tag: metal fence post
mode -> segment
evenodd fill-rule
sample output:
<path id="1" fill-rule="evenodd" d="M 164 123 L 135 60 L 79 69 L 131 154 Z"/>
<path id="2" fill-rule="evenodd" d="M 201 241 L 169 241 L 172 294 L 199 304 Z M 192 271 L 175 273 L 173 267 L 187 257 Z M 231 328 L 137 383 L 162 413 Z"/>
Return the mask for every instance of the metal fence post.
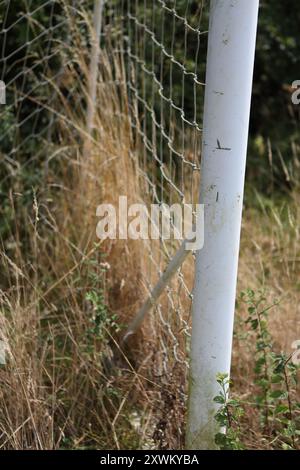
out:
<path id="1" fill-rule="evenodd" d="M 191 358 L 189 412 L 187 434 L 187 449 L 215 449 L 214 437 L 218 429 L 214 418 L 218 405 L 213 400 L 220 390 L 216 380 L 217 373 L 230 373 L 230 368 L 236 285 L 246 156 L 255 46 L 259 0 L 211 0 L 204 116 L 200 202 L 205 205 L 204 248 L 197 253 L 194 295 Z"/>

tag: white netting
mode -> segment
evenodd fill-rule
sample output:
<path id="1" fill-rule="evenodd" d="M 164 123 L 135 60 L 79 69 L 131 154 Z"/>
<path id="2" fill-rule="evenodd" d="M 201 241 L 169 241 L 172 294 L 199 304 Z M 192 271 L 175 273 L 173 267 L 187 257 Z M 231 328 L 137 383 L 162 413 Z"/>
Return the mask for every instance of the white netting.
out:
<path id="1" fill-rule="evenodd" d="M 101 52 L 99 56 L 97 95 L 92 111 L 97 115 L 92 133 L 95 142 L 98 138 L 102 152 L 105 146 L 101 140 L 108 123 L 110 104 L 103 110 L 103 96 L 109 88 L 109 80 L 116 86 L 115 99 L 123 93 L 126 104 L 120 114 L 114 109 L 114 126 L 119 127 L 124 116 L 130 127 L 130 154 L 139 172 L 140 196 L 146 204 L 198 203 L 199 168 L 203 105 L 208 14 L 205 0 L 116 0 L 105 3 L 101 36 Z M 18 174 L 35 175 L 35 167 L 45 167 L 65 149 L 69 157 L 82 146 L 87 135 L 84 122 L 89 100 L 85 78 L 90 79 L 88 69 L 94 35 L 92 28 L 94 1 L 82 0 L 51 0 L 45 1 L 23 0 L 17 1 L 0 1 L 0 79 L 6 83 L 6 105 L 0 107 L 1 194 L 7 195 L 10 181 Z M 189 331 L 193 278 L 193 258 L 191 254 L 167 288 L 148 321 L 157 358 L 154 368 L 156 373 L 168 383 L 177 364 L 180 377 L 185 375 L 187 360 L 186 347 Z M 135 299 L 137 307 L 151 290 L 178 249 L 178 240 L 159 240 L 145 242 L 144 267 L 140 281 L 144 288 L 144 298 Z M 185 382 L 184 378 L 177 387 L 183 398 Z M 111 72 L 104 71 L 111 59 Z M 67 127 L 69 131 L 67 144 L 64 140 Z M 69 153 L 70 139 L 72 148 Z"/>
<path id="2" fill-rule="evenodd" d="M 203 1 L 172 1 L 152 0 L 150 1 L 124 1 L 119 3 L 114 20 L 116 26 L 113 33 L 119 30 L 121 51 L 126 67 L 126 78 L 131 114 L 131 125 L 134 131 L 140 162 L 141 186 L 147 188 L 149 200 L 156 204 L 190 203 L 195 204 L 198 200 L 200 147 L 201 138 L 207 30 L 207 10 Z M 153 317 L 161 326 L 160 346 L 164 351 L 165 363 L 165 371 L 168 371 L 167 362 L 176 363 L 186 361 L 185 343 L 189 328 L 191 297 L 191 290 L 193 282 L 193 260 L 191 256 L 166 290 L 166 294 Z M 149 261 L 147 274 L 144 280 L 149 292 L 178 248 L 177 243 L 160 240 L 160 245 L 157 249 L 157 242 L 151 242 L 147 245 Z M 109 34 L 112 22 L 108 22 L 106 29 L 106 38 Z"/>

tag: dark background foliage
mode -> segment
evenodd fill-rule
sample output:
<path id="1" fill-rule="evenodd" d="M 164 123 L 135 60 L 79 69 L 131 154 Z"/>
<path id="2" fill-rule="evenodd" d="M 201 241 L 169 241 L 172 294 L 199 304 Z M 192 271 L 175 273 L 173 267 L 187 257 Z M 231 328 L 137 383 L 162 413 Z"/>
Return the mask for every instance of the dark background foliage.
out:
<path id="1" fill-rule="evenodd" d="M 299 145 L 299 107 L 291 104 L 291 85 L 293 81 L 300 78 L 300 40 L 299 36 L 300 10 L 297 0 L 261 0 L 254 77 L 253 97 L 251 117 L 248 168 L 248 177 L 254 181 L 257 188 L 268 194 L 275 189 L 285 189 L 289 184 L 282 163 L 282 158 L 291 172 L 293 158 L 292 145 Z M 0 76 L 8 83 L 21 69 L 28 70 L 35 66 L 34 73 L 28 73 L 25 82 L 22 73 L 13 85 L 24 88 L 24 93 L 46 73 L 44 61 L 38 66 L 38 60 L 46 54 L 50 55 L 57 45 L 57 39 L 65 41 L 68 33 L 67 29 L 58 27 L 64 14 L 57 2 L 49 2 L 34 15 L 35 22 L 28 27 L 28 19 L 19 20 L 22 14 L 36 9 L 42 3 L 38 1 L 14 0 L 8 9 L 9 15 L 5 18 L 6 6 L 7 2 L 1 2 L 0 11 L 1 41 L 4 45 L 4 34 L 7 38 L 1 53 Z M 162 11 L 157 3 L 140 1 L 138 5 L 139 15 L 144 17 L 153 24 L 153 29 L 158 39 L 170 46 L 174 34 L 174 57 L 180 62 L 185 61 L 183 44 L 184 28 L 178 21 L 174 32 L 171 15 Z M 49 114 L 40 111 L 19 128 L 18 136 L 8 132 L 5 138 L 1 140 L 1 152 L 7 152 L 16 142 L 26 138 L 29 132 L 38 134 L 48 121 Z M 187 78 L 185 82 L 185 93 L 182 99 L 182 73 L 173 66 L 173 77 L 172 98 L 177 105 L 183 105 L 188 117 L 193 117 L 193 82 Z M 19 109 L 17 117 L 10 109 L 5 118 L 3 112 L 0 127 L 2 136 L 13 123 L 20 122 L 36 108 L 37 103 L 27 98 Z M 170 63 L 166 58 L 162 69 L 160 63 L 160 49 L 154 50 L 147 48 L 145 56 L 147 63 L 152 62 L 154 53 L 156 76 L 162 81 L 165 92 L 170 94 L 168 71 Z M 199 0 L 189 0 L 188 5 L 190 23 L 196 27 L 199 20 Z M 52 92 L 46 85 L 37 89 L 37 98 L 40 103 L 46 103 Z M 54 54 L 46 65 L 47 71 L 53 73 L 61 66 L 59 57 Z M 202 14 L 201 29 L 208 28 L 208 1 L 205 0 Z M 191 33 L 186 44 L 186 57 L 194 57 L 190 52 L 195 46 L 195 39 Z M 178 13 L 184 16 L 187 6 L 186 0 L 176 0 L 176 9 Z M 25 159 L 30 157 L 35 148 L 35 142 L 23 147 Z M 203 80 L 205 76 L 205 65 L 201 59 L 197 67 L 198 76 Z M 205 55 L 207 36 L 203 35 L 200 46 L 200 58 Z M 109 19 L 113 11 L 111 2 L 107 3 L 106 28 L 109 28 Z M 41 34 L 41 38 L 30 46 L 30 54 L 27 47 L 20 47 Z M 135 8 L 136 2 L 123 2 L 124 10 Z M 14 24 L 13 29 L 7 34 L 2 31 L 4 18 L 7 28 Z M 14 89 L 8 88 L 8 101 L 13 101 Z M 202 101 L 197 110 L 197 120 L 201 121 Z M 161 103 L 155 101 L 154 108 L 159 116 Z M 191 59 L 186 65 L 191 71 L 196 65 Z M 161 17 L 164 13 L 164 33 L 161 29 Z M 93 2 L 85 2 L 86 6 L 91 9 Z M 270 169 L 270 151 L 272 155 L 272 173 Z M 170 7 L 174 2 L 166 2 Z M 42 34 L 43 30 L 48 30 L 47 34 Z M 10 54 L 19 49 L 18 53 Z"/>

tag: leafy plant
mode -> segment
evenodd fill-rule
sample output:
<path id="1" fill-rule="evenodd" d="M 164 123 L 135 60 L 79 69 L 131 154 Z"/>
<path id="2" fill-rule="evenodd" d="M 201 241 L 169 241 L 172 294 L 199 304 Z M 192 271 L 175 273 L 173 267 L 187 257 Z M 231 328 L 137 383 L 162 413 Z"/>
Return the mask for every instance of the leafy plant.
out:
<path id="1" fill-rule="evenodd" d="M 217 381 L 221 388 L 219 393 L 213 400 L 221 406 L 215 416 L 221 430 L 215 437 L 216 444 L 223 450 L 240 450 L 244 448 L 242 440 L 243 432 L 241 420 L 245 413 L 245 406 L 252 408 L 257 407 L 260 413 L 259 423 L 262 433 L 270 448 L 289 450 L 299 449 L 300 443 L 300 403 L 297 398 L 297 374 L 299 370 L 299 365 L 293 363 L 293 354 L 288 355 L 283 352 L 275 352 L 272 335 L 269 329 L 269 311 L 279 303 L 275 301 L 269 306 L 263 291 L 255 292 L 249 289 L 241 293 L 238 303 L 238 307 L 242 304 L 246 305 L 247 311 L 247 316 L 243 323 L 239 322 L 239 326 L 246 326 L 247 331 L 237 336 L 247 344 L 254 340 L 255 346 L 255 357 L 253 369 L 256 390 L 246 403 L 236 398 L 230 399 L 228 393 L 230 382 L 227 374 L 218 374 Z"/>
<path id="2" fill-rule="evenodd" d="M 239 422 L 244 413 L 243 409 L 239 401 L 235 399 L 230 399 L 228 394 L 229 386 L 231 382 L 227 374 L 218 373 L 217 377 L 217 381 L 221 388 L 219 394 L 214 399 L 215 402 L 221 405 L 215 416 L 215 418 L 221 429 L 223 428 L 225 432 L 218 432 L 215 436 L 215 442 L 221 450 L 242 450 L 244 447 L 240 439 L 240 429 Z"/>
<path id="3" fill-rule="evenodd" d="M 292 362 L 292 356 L 282 352 L 279 353 L 274 351 L 274 346 L 268 323 L 270 309 L 279 304 L 277 301 L 268 306 L 263 291 L 256 293 L 253 290 L 249 289 L 241 294 L 240 299 L 247 307 L 248 316 L 245 321 L 245 324 L 250 327 L 255 339 L 255 356 L 254 371 L 255 383 L 258 387 L 258 391 L 254 398 L 256 404 L 261 413 L 261 424 L 264 434 L 268 436 L 271 440 L 272 445 L 275 443 L 284 449 L 296 449 L 299 447 L 300 425 L 299 417 L 300 413 L 300 404 L 297 400 L 296 390 L 297 386 L 297 372 L 300 367 Z"/>
<path id="4" fill-rule="evenodd" d="M 105 292 L 103 284 L 104 282 L 105 274 L 108 268 L 107 263 L 100 263 L 100 271 L 95 272 L 93 264 L 93 261 L 89 261 L 92 267 L 88 275 L 92 285 L 92 289 L 87 292 L 85 297 L 91 306 L 91 315 L 89 321 L 90 325 L 87 331 L 87 337 L 89 341 L 89 345 L 92 346 L 95 340 L 99 340 L 103 343 L 107 344 L 109 340 L 108 331 L 120 332 L 120 327 L 117 322 L 117 316 L 110 312 L 105 300 Z"/>

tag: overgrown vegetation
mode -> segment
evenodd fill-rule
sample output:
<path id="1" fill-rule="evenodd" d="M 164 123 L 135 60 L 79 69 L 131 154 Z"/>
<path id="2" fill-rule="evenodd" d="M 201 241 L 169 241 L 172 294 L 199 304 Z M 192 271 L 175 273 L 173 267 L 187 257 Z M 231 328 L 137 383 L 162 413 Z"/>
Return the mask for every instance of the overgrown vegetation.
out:
<path id="1" fill-rule="evenodd" d="M 55 9 L 53 27 L 67 17 L 69 40 L 58 41 L 59 29 L 54 30 L 49 53 L 59 53 L 47 70 L 38 62 L 43 55 L 43 42 L 34 45 L 27 68 L 37 64 L 37 69 L 27 84 L 30 90 L 40 76 L 47 77 L 39 96 L 45 107 L 36 120 L 34 116 L 18 131 L 23 118 L 42 105 L 26 98 L 20 114 L 15 114 L 16 91 L 12 86 L 7 90 L 11 106 L 1 109 L 0 188 L 1 192 L 0 255 L 0 339 L 6 344 L 6 363 L 0 367 L 0 449 L 126 449 L 145 448 L 176 449 L 184 447 L 186 396 L 186 364 L 188 345 L 177 312 L 183 312 L 186 323 L 190 321 L 190 300 L 181 283 L 170 286 L 170 291 L 180 290 L 182 301 L 172 305 L 169 290 L 162 299 L 160 307 L 125 351 L 120 348 L 120 335 L 144 299 L 148 252 L 140 242 L 108 241 L 101 243 L 95 237 L 95 208 L 102 202 L 116 203 L 116 195 L 127 194 L 131 202 L 139 201 L 149 190 L 139 177 L 139 143 L 131 128 L 128 116 L 129 103 L 125 83 L 125 65 L 117 53 L 112 61 L 109 48 L 102 51 L 97 91 L 98 103 L 92 139 L 87 135 L 85 121 L 91 21 L 87 12 L 92 2 L 81 2 L 75 18 Z M 299 373 L 293 344 L 300 339 L 299 309 L 300 207 L 298 120 L 296 108 L 283 119 L 277 119 L 278 109 L 282 109 L 276 97 L 277 90 L 288 82 L 287 70 L 293 63 L 293 80 L 298 70 L 297 62 L 298 6 L 294 1 L 279 4 L 275 1 L 262 2 L 261 25 L 259 35 L 250 157 L 242 238 L 238 290 L 243 292 L 238 301 L 234 340 L 231 395 L 227 394 L 228 376 L 219 375 L 220 394 L 214 400 L 221 405 L 216 419 L 228 432 L 216 436 L 218 445 L 225 449 L 299 449 L 300 412 Z M 50 15 L 48 6 L 29 29 L 28 41 L 49 26 Z M 20 21 L 6 52 L 16 49 L 26 38 L 27 22 Z M 162 312 L 175 326 L 176 352 L 165 325 L 161 322 Z M 183 267 L 184 278 L 190 290 L 193 280 L 193 257 Z M 15 21 L 28 2 L 11 2 L 10 21 Z M 25 67 L 27 51 L 20 51 L 18 57 L 9 59 L 8 67 Z M 164 256 L 158 244 L 153 244 L 153 255 L 160 270 L 164 269 Z M 279 20 L 290 4 L 297 13 L 287 16 L 288 24 L 283 28 Z M 289 94 L 283 92 L 282 106 L 290 111 Z M 53 75 L 60 69 L 62 57 L 67 64 L 58 80 Z M 198 2 L 190 2 L 196 19 Z M 88 161 L 83 156 L 88 144 L 90 157 Z M 186 2 L 180 1 L 178 7 L 182 13 Z M 175 86 L 174 100 L 181 95 Z M 187 92 L 186 107 L 193 94 Z M 108 31 L 110 12 L 105 19 Z M 179 46 L 173 53 L 180 54 Z"/>
<path id="2" fill-rule="evenodd" d="M 246 401 L 239 397 L 229 398 L 228 393 L 229 380 L 227 375 L 221 374 L 216 378 L 221 388 L 219 395 L 214 398 L 221 406 L 215 418 L 226 432 L 216 434 L 216 443 L 223 449 L 242 450 L 246 446 L 241 442 L 246 431 L 243 427 L 243 418 L 246 413 L 245 405 L 257 411 L 257 432 L 261 433 L 260 441 L 270 449 L 298 450 L 300 441 L 300 407 L 298 383 L 298 372 L 300 368 L 297 358 L 297 351 L 286 353 L 275 349 L 274 342 L 269 329 L 269 311 L 276 306 L 277 302 L 272 305 L 266 305 L 266 298 L 263 292 L 255 293 L 251 288 L 240 294 L 240 303 L 246 306 L 247 315 L 243 322 L 241 340 L 250 345 L 253 340 L 255 345 L 253 367 L 254 384 L 255 388 L 252 394 L 249 394 Z"/>

